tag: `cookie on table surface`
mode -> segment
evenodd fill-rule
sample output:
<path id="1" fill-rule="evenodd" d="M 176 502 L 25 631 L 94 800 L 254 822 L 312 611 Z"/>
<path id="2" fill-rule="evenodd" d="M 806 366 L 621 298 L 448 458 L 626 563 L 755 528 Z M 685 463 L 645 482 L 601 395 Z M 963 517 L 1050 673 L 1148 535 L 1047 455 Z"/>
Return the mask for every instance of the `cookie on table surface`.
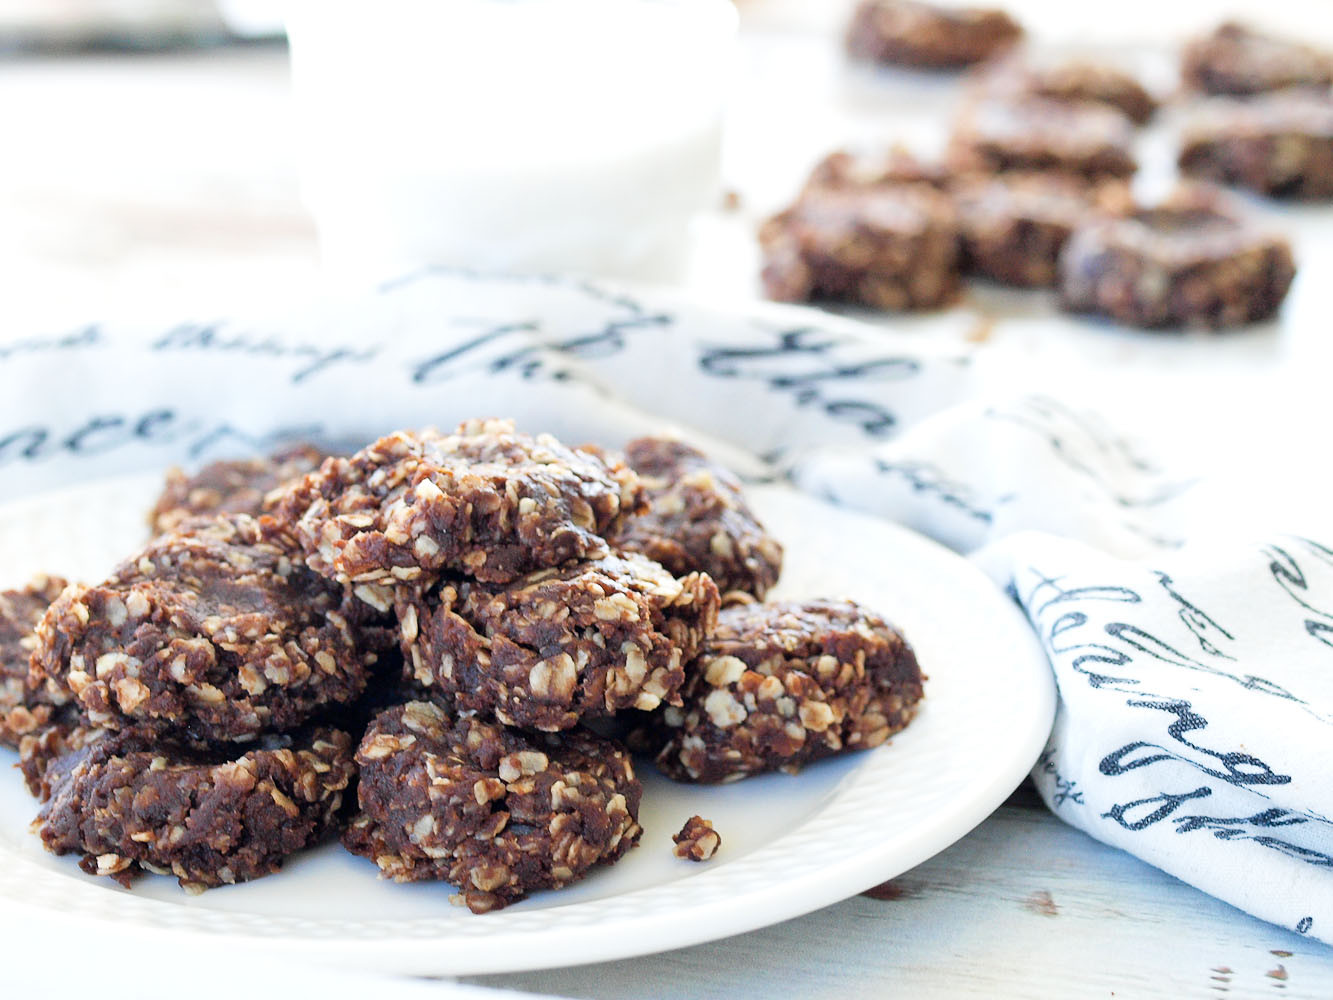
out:
<path id="1" fill-rule="evenodd" d="M 1118 181 L 1091 183 L 1072 175 L 1048 173 L 1013 173 L 990 177 L 971 175 L 958 178 L 951 188 L 958 211 L 965 270 L 1005 284 L 1026 287 L 1044 287 L 1056 284 L 1058 255 L 1074 229 L 1098 213 L 1114 213 L 1128 210 L 1132 204 L 1128 186 Z"/>
<path id="2" fill-rule="evenodd" d="M 22 738 L 37 731 L 50 723 L 59 704 L 68 700 L 29 684 L 29 660 L 36 643 L 35 629 L 48 608 L 60 595 L 68 583 L 61 577 L 43 575 L 35 578 L 23 587 L 0 591 L 0 745 L 18 748 Z"/>
<path id="3" fill-rule="evenodd" d="M 894 310 L 934 309 L 947 305 L 957 297 L 960 285 L 957 219 L 951 199 L 926 183 L 907 183 L 854 188 L 807 188 L 791 207 L 766 222 L 758 235 L 763 255 L 762 281 L 766 297 L 779 301 L 837 300 Z"/>
<path id="4" fill-rule="evenodd" d="M 1297 41 L 1273 36 L 1235 22 L 1226 22 L 1209 35 L 1196 39 L 1187 45 L 1183 56 L 1182 77 L 1187 85 L 1206 93 L 1226 95 L 1246 95 L 1295 87 L 1326 88 L 1333 84 L 1333 55 Z"/>
<path id="5" fill-rule="evenodd" d="M 954 69 L 982 61 L 1018 41 L 1023 36 L 1023 28 L 1002 9 L 935 5 L 914 0 L 861 0 L 854 12 L 846 36 L 846 49 L 852 57 L 881 63 L 933 69 Z"/>
<path id="6" fill-rule="evenodd" d="M 1243 99 L 1218 98 L 1202 103 L 1184 129 L 1178 163 L 1181 172 L 1194 177 L 1242 186 L 1271 196 L 1313 199 L 1333 199 L 1333 100 L 1327 92 L 1290 91 Z"/>
<path id="7" fill-rule="evenodd" d="M 179 531 L 158 537 L 136 556 L 124 561 L 103 584 L 70 588 L 51 605 L 39 625 L 32 665 L 32 680 L 77 703 L 90 725 L 119 729 L 138 723 L 200 739 L 247 740 L 267 730 L 296 728 L 319 710 L 353 702 L 365 687 L 367 672 L 377 659 L 376 646 L 359 625 L 360 608 L 339 589 L 301 564 L 269 520 L 231 514 L 187 523 Z"/>
<path id="8" fill-rule="evenodd" d="M 664 742 L 656 757 L 658 766 L 674 780 L 711 783 L 730 781 L 777 769 L 793 770 L 810 761 L 846 751 L 877 747 L 910 722 L 923 695 L 923 678 L 914 653 L 904 637 L 881 617 L 849 601 L 737 605 L 722 610 L 715 632 L 689 667 L 683 706 L 663 708 L 652 722 Z"/>
<path id="9" fill-rule="evenodd" d="M 1124 115 L 1108 107 L 1091 104 L 1075 104 L 1038 97 L 1012 99 L 986 98 L 968 104 L 957 120 L 949 145 L 949 164 L 956 172 L 990 174 L 1009 171 L 1051 171 L 1071 173 L 1088 179 L 1127 178 L 1138 169 L 1132 150 L 1135 129 Z"/>
<path id="10" fill-rule="evenodd" d="M 357 750 L 359 811 L 342 838 L 349 851 L 375 861 L 383 876 L 399 881 L 445 880 L 460 888 L 463 901 L 476 913 L 500 908 L 540 889 L 558 888 L 582 878 L 595 865 L 613 863 L 638 841 L 641 830 L 637 820 L 641 791 L 629 754 L 617 744 L 584 731 L 542 735 L 525 734 L 469 715 L 454 718 L 434 703 L 416 702 L 385 711 L 374 720 Z"/>
<path id="11" fill-rule="evenodd" d="M 1268 318 L 1278 310 L 1296 273 L 1291 248 L 1285 237 L 1262 230 L 1226 209 L 1224 204 L 1206 192 L 1186 192 L 1157 207 L 1143 208 L 1121 217 L 1098 220 L 1076 231 L 1064 248 L 1060 262 L 1060 301 L 1065 310 L 1102 314 L 1125 325 L 1148 328 L 1186 326 L 1209 328 L 1229 327 Z"/>
<path id="12" fill-rule="evenodd" d="M 364 600 L 387 611 L 391 590 L 402 585 L 427 586 L 445 572 L 462 573 L 489 582 L 508 582 L 528 572 L 607 552 L 604 536 L 641 505 L 641 494 L 634 472 L 592 450 L 570 449 L 549 435 L 527 436 L 505 420 L 464 421 L 453 433 L 400 431 L 384 437 L 348 458 L 333 458 L 285 495 L 278 516 L 296 535 L 313 569 L 353 588 Z"/>
<path id="13" fill-rule="evenodd" d="M 243 513 L 255 515 L 271 511 L 277 502 L 279 487 L 316 469 L 327 455 L 324 451 L 310 444 L 298 444 L 283 448 L 266 457 L 212 462 L 191 476 L 178 467 L 167 471 L 164 489 L 149 516 L 150 527 L 156 535 L 171 530 L 190 518 L 221 513 Z"/>
<path id="14" fill-rule="evenodd" d="M 911 183 L 923 183 L 942 189 L 948 184 L 948 174 L 942 166 L 919 158 L 903 146 L 892 146 L 881 150 L 837 150 L 824 157 L 812 170 L 806 183 L 806 188 L 860 188 Z"/>
<path id="15" fill-rule="evenodd" d="M 344 791 L 354 776 L 352 737 L 338 730 L 319 729 L 294 737 L 269 737 L 254 747 L 187 745 L 132 729 L 105 737 L 54 762 L 45 774 L 50 793 L 34 826 L 45 847 L 55 854 L 82 853 L 81 867 L 90 874 L 109 875 L 127 885 L 136 870 L 175 875 L 187 892 L 251 880 L 276 871 L 285 856 L 316 843 L 335 826 Z"/>
<path id="16" fill-rule="evenodd" d="M 1107 106 L 1119 112 L 1136 124 L 1142 125 L 1150 119 L 1159 104 L 1134 74 L 1111 63 L 1085 58 L 1063 56 L 1053 57 L 1031 52 L 1011 53 L 978 68 L 971 82 L 982 93 L 995 98 L 1014 98 L 1035 97 L 1064 102 L 1085 102 Z"/>
<path id="17" fill-rule="evenodd" d="M 781 574 L 783 548 L 759 523 L 745 500 L 740 482 L 732 473 L 708 459 L 701 451 L 679 441 L 650 437 L 633 440 L 626 446 L 626 460 L 643 482 L 650 506 L 646 513 L 627 519 L 613 541 L 621 549 L 642 553 L 679 578 L 697 570 L 710 576 L 722 594 L 740 590 L 761 600 Z"/>
<path id="18" fill-rule="evenodd" d="M 715 623 L 719 602 L 718 589 L 706 575 L 692 573 L 679 579 L 643 555 L 625 553 L 540 571 L 506 585 L 453 580 L 398 607 L 404 656 L 416 680 L 456 709 L 485 712 L 507 725 L 550 731 L 572 728 L 583 717 L 605 716 L 625 708 L 651 709 L 678 698 L 684 667 Z"/>

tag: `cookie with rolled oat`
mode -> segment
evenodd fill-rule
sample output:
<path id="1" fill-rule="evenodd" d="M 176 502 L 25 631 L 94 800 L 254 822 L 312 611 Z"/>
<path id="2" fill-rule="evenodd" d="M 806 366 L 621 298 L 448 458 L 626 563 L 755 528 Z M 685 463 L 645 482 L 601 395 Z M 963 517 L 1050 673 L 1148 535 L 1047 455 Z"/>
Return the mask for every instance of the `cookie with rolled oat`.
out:
<path id="1" fill-rule="evenodd" d="M 382 875 L 400 882 L 443 879 L 460 888 L 463 902 L 477 914 L 500 908 L 537 890 L 560 888 L 585 876 L 594 866 L 613 863 L 636 843 L 642 831 L 637 820 L 641 791 L 629 754 L 619 745 L 582 730 L 558 734 L 525 734 L 470 715 L 454 717 L 434 703 L 416 702 L 385 711 L 374 720 L 357 751 L 359 811 L 342 838 L 349 851 L 375 861 Z"/>
<path id="2" fill-rule="evenodd" d="M 1065 56 L 1049 56 L 1031 51 L 1008 55 L 979 67 L 970 82 L 977 91 L 991 97 L 1012 99 L 1034 97 L 1064 102 L 1100 104 L 1116 110 L 1138 125 L 1146 124 L 1155 111 L 1159 103 L 1133 74 L 1111 63 Z"/>
<path id="3" fill-rule="evenodd" d="M 1183 59 L 1182 76 L 1186 84 L 1206 93 L 1228 95 L 1245 95 L 1292 88 L 1326 89 L 1333 84 L 1333 55 L 1297 41 L 1273 36 L 1235 22 L 1225 22 L 1209 35 L 1194 40 L 1186 47 Z"/>
<path id="4" fill-rule="evenodd" d="M 1333 98 L 1326 92 L 1290 91 L 1243 99 L 1217 98 L 1200 104 L 1184 127 L 1178 163 L 1181 173 L 1206 180 L 1242 186 L 1272 197 L 1300 199 L 1333 199 Z"/>
<path id="5" fill-rule="evenodd" d="M 536 572 L 505 585 L 465 580 L 446 581 L 436 590 L 400 603 L 398 610 L 404 657 L 414 676 L 431 694 L 458 709 L 483 712 L 508 725 L 551 731 L 573 728 L 583 717 L 607 716 L 625 708 L 653 709 L 663 702 L 675 702 L 684 679 L 683 664 L 692 657 L 716 621 L 720 596 L 709 576 L 695 572 L 678 579 L 660 565 L 637 553 L 623 553 Z"/>
<path id="6" fill-rule="evenodd" d="M 1147 328 L 1176 327 L 1225 328 L 1265 319 L 1277 312 L 1296 274 L 1291 247 L 1285 237 L 1250 224 L 1208 193 L 1185 191 L 1157 207 L 1140 209 L 1121 217 L 1096 220 L 1078 229 L 1063 248 L 1060 260 L 1060 305 L 1068 311 L 1102 314 L 1125 325 Z"/>
<path id="7" fill-rule="evenodd" d="M 626 447 L 626 460 L 643 482 L 650 506 L 646 513 L 628 519 L 612 541 L 620 549 L 644 554 L 680 578 L 698 570 L 710 576 L 722 594 L 739 591 L 761 599 L 780 577 L 783 547 L 763 528 L 744 499 L 741 483 L 732 472 L 709 460 L 704 453 L 680 441 L 648 437 L 632 440 Z"/>
<path id="8" fill-rule="evenodd" d="M 949 196 L 927 183 L 889 183 L 850 187 L 808 186 L 791 207 L 765 222 L 758 235 L 763 257 L 761 277 L 764 292 L 771 300 L 795 302 L 829 300 L 852 302 L 882 309 L 917 310 L 941 308 L 957 298 L 960 283 L 957 218 Z"/>
<path id="9" fill-rule="evenodd" d="M 953 69 L 979 62 L 1016 43 L 1023 36 L 1023 28 L 1002 9 L 945 6 L 909 0 L 861 0 L 854 13 L 846 34 L 846 48 L 851 56 L 880 63 L 932 69 Z"/>
<path id="10" fill-rule="evenodd" d="M 827 155 L 813 168 L 806 182 L 806 188 L 863 188 L 910 183 L 923 183 L 942 189 L 948 184 L 948 174 L 942 166 L 919 158 L 907 148 L 895 145 L 884 149 L 837 150 Z"/>
<path id="11" fill-rule="evenodd" d="M 30 793 L 43 802 L 50 797 L 51 788 L 47 775 L 54 761 L 82 749 L 110 734 L 113 731 L 85 724 L 74 704 L 68 704 L 51 710 L 42 724 L 22 734 L 18 742 L 19 760 L 18 767 L 23 776 L 25 785 Z"/>
<path id="12" fill-rule="evenodd" d="M 257 515 L 273 511 L 280 496 L 280 487 L 316 469 L 327 455 L 315 445 L 302 443 L 285 447 L 265 457 L 212 462 L 190 476 L 177 466 L 167 472 L 164 488 L 149 516 L 150 527 L 155 534 L 173 530 L 190 518 L 221 513 L 243 513 Z"/>
<path id="13" fill-rule="evenodd" d="M 50 794 L 33 826 L 47 850 L 56 854 L 81 853 L 80 867 L 90 874 L 108 875 L 128 886 L 137 870 L 174 875 L 188 892 L 255 879 L 278 870 L 284 857 L 318 842 L 335 827 L 344 792 L 354 776 L 352 737 L 340 730 L 318 729 L 292 737 L 269 737 L 254 747 L 187 745 L 132 729 L 106 737 L 54 762 L 46 773 Z"/>
<path id="14" fill-rule="evenodd" d="M 1113 180 L 1094 185 L 1072 175 L 1048 173 L 1016 173 L 987 177 L 972 175 L 957 179 L 952 188 L 959 215 L 965 270 L 1001 283 L 1024 287 L 1046 287 L 1056 284 L 1058 255 L 1074 230 L 1095 214 L 1126 212 L 1133 204 L 1127 185 Z"/>
<path id="15" fill-rule="evenodd" d="M 1089 179 L 1128 178 L 1138 168 L 1132 150 L 1134 135 L 1133 125 L 1122 113 L 1105 106 L 1069 103 L 1037 97 L 1014 99 L 987 98 L 970 103 L 958 118 L 950 140 L 948 158 L 951 167 L 961 173 L 991 174 L 1010 171 L 1051 171 L 1069 173 Z"/>
<path id="16" fill-rule="evenodd" d="M 29 683 L 29 660 L 36 643 L 35 629 L 49 606 L 68 585 L 61 577 L 42 575 L 20 588 L 0 591 L 0 745 L 18 748 L 23 737 L 36 732 L 50 724 L 59 704 L 68 699 L 56 697 Z"/>
<path id="17" fill-rule="evenodd" d="M 31 678 L 59 696 L 73 699 L 91 725 L 121 730 L 137 723 L 202 739 L 244 740 L 266 731 L 292 729 L 327 707 L 352 703 L 360 694 L 377 653 L 358 623 L 359 610 L 342 590 L 300 564 L 269 520 L 231 514 L 186 523 L 180 531 L 158 537 L 99 585 L 70 588 L 51 605 L 39 625 L 31 666 Z"/>
<path id="18" fill-rule="evenodd" d="M 726 782 L 777 769 L 792 771 L 812 760 L 844 752 L 878 746 L 910 722 L 923 695 L 923 678 L 912 648 L 897 630 L 877 615 L 849 601 L 735 605 L 720 612 L 717 628 L 689 668 L 683 707 L 665 707 L 653 720 L 663 743 L 655 761 L 674 780 L 707 783 Z"/>
<path id="19" fill-rule="evenodd" d="M 452 433 L 400 431 L 382 438 L 348 458 L 331 459 L 285 496 L 278 513 L 302 545 L 312 569 L 353 588 L 364 600 L 387 611 L 394 588 L 428 586 L 447 571 L 490 582 L 509 582 L 528 572 L 608 552 L 604 536 L 643 503 L 636 476 L 627 467 L 596 452 L 567 447 L 549 435 L 527 436 L 506 420 L 473 420 L 462 424 Z"/>

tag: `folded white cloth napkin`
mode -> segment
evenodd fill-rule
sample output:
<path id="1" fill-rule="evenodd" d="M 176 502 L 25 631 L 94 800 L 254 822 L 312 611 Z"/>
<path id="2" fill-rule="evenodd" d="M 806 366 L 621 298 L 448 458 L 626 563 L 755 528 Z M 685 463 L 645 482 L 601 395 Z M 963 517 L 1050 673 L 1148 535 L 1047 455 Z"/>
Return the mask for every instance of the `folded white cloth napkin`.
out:
<path id="1" fill-rule="evenodd" d="M 365 299 L 310 308 L 276 319 L 125 325 L 99 323 L 0 343 L 0 500 L 95 477 L 248 452 L 294 434 L 356 444 L 383 430 L 510 414 L 524 427 L 614 446 L 642 433 L 675 429 L 751 475 L 787 475 L 802 489 L 908 525 L 970 555 L 1021 603 L 1048 653 L 1061 693 L 1054 731 L 1032 774 L 1056 816 L 1264 919 L 1333 943 L 1333 781 L 1325 764 L 1333 738 L 1333 523 L 1308 535 L 1252 534 L 1227 513 L 1242 506 L 1224 489 L 1161 472 L 1100 422 L 1064 400 L 996 396 L 964 358 L 932 351 L 924 344 L 807 312 L 767 307 L 730 314 L 649 292 L 627 293 L 573 281 L 490 277 L 452 272 L 415 275 Z"/>

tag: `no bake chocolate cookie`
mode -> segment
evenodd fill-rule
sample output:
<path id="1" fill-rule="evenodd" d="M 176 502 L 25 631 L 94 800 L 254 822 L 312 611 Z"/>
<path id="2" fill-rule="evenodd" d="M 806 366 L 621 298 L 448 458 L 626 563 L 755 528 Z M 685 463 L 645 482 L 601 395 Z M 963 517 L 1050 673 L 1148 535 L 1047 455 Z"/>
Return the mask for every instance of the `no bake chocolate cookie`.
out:
<path id="1" fill-rule="evenodd" d="M 427 586 L 447 570 L 491 582 L 507 582 L 534 570 L 607 553 L 604 536 L 641 505 L 641 492 L 632 470 L 595 452 L 569 448 L 550 436 L 520 434 L 508 420 L 479 420 L 462 423 L 452 434 L 398 432 L 378 440 L 349 458 L 331 459 L 282 498 L 278 517 L 293 530 L 314 570 L 351 587 L 366 601 L 387 611 L 393 588 Z"/>
<path id="2" fill-rule="evenodd" d="M 1126 325 L 1148 328 L 1182 326 L 1217 328 L 1239 325 L 1273 316 L 1286 295 L 1295 272 L 1291 248 L 1285 238 L 1257 228 L 1228 211 L 1207 195 L 1182 195 L 1161 206 L 1139 210 L 1119 218 L 1099 220 L 1079 229 L 1066 244 L 1060 259 L 1060 298 L 1062 307 L 1071 311 L 1100 313 Z"/>
<path id="3" fill-rule="evenodd" d="M 658 438 L 639 438 L 627 444 L 626 460 L 642 480 L 650 503 L 647 513 L 628 519 L 613 540 L 620 549 L 642 553 L 680 578 L 695 570 L 709 575 L 723 594 L 737 590 L 761 599 L 778 580 L 782 564 L 783 548 L 758 522 L 745 500 L 740 482 L 731 472 L 710 461 L 701 451 L 681 442 Z"/>
<path id="4" fill-rule="evenodd" d="M 948 183 L 948 174 L 942 166 L 921 159 L 904 147 L 892 146 L 883 150 L 838 150 L 829 154 L 816 164 L 807 181 L 806 188 L 863 188 L 910 183 L 922 183 L 943 189 Z"/>
<path id="5" fill-rule="evenodd" d="M 57 599 L 68 583 L 62 577 L 40 576 L 21 588 L 0 591 L 0 745 L 18 747 L 22 738 L 38 731 L 50 723 L 58 705 L 68 699 L 29 684 L 29 659 L 37 643 L 35 629 L 50 604 Z"/>
<path id="6" fill-rule="evenodd" d="M 1290 91 L 1245 99 L 1218 98 L 1204 103 L 1184 128 L 1179 163 L 1182 174 L 1245 187 L 1271 196 L 1310 199 L 1333 199 L 1333 100 L 1327 92 Z"/>
<path id="7" fill-rule="evenodd" d="M 626 708 L 653 709 L 664 701 L 675 701 L 684 677 L 683 667 L 715 624 L 719 600 L 717 588 L 705 574 L 692 573 L 679 579 L 643 555 L 624 553 L 537 572 L 505 585 L 454 580 L 398 606 L 403 652 L 415 679 L 436 696 L 459 709 L 481 711 L 509 725 L 552 731 L 571 728 L 584 716 L 604 716 Z"/>
<path id="8" fill-rule="evenodd" d="M 1142 125 L 1151 118 L 1158 105 L 1156 100 L 1133 74 L 1110 63 L 1070 57 L 1051 58 L 1025 52 L 1009 55 L 978 68 L 971 84 L 990 97 L 1009 99 L 1035 97 L 1064 102 L 1100 104 L 1116 110 L 1136 124 Z"/>
<path id="9" fill-rule="evenodd" d="M 958 210 L 965 270 L 1001 283 L 1024 287 L 1049 287 L 1056 283 L 1058 256 L 1074 229 L 1096 214 L 1124 212 L 1132 206 L 1128 186 L 1114 181 L 1094 184 L 1066 174 L 1037 173 L 1029 174 L 1014 173 L 994 177 L 966 176 L 955 182 L 952 189 Z"/>
<path id="10" fill-rule="evenodd" d="M 1090 180 L 1130 177 L 1138 167 L 1132 154 L 1133 126 L 1124 115 L 1108 107 L 1089 104 L 1072 104 L 1041 97 L 1014 99 L 984 99 L 968 104 L 956 123 L 949 145 L 949 163 L 957 172 L 990 174 L 1008 171 L 1053 171 L 1070 173 Z"/>
<path id="11" fill-rule="evenodd" d="M 1333 84 L 1333 55 L 1296 41 L 1275 37 L 1235 22 L 1226 22 L 1211 34 L 1195 40 L 1187 46 L 1183 57 L 1182 76 L 1186 84 L 1207 93 L 1217 94 L 1244 95 L 1295 87 L 1326 88 Z"/>
<path id="12" fill-rule="evenodd" d="M 121 729 L 136 723 L 203 739 L 243 740 L 267 731 L 296 728 L 319 710 L 355 701 L 378 654 L 357 623 L 359 609 L 337 588 L 293 559 L 271 522 L 239 513 L 187 523 L 179 531 L 156 538 L 137 556 L 124 561 L 103 584 L 70 588 L 51 605 L 37 628 L 37 645 L 31 662 L 32 678 L 58 697 L 72 698 L 92 725 Z"/>
<path id="13" fill-rule="evenodd" d="M 924 182 L 849 188 L 808 187 L 790 208 L 766 222 L 758 234 L 763 254 L 762 282 L 766 296 L 777 301 L 841 300 L 883 309 L 904 310 L 940 308 L 955 299 L 959 289 L 958 227 L 954 208 L 949 197 Z"/>
<path id="14" fill-rule="evenodd" d="M 943 6 L 911 0 L 862 0 L 855 10 L 846 34 L 846 48 L 851 56 L 880 63 L 935 69 L 959 68 L 979 62 L 1012 45 L 1023 36 L 1023 28 L 1009 15 L 1001 9 Z"/>
<path id="15" fill-rule="evenodd" d="M 637 842 L 641 829 L 637 821 L 641 790 L 628 753 L 619 745 L 584 731 L 543 735 L 528 735 L 470 715 L 454 718 L 434 703 L 416 702 L 382 712 L 373 722 L 356 753 L 359 809 L 343 838 L 348 850 L 375 861 L 382 875 L 398 881 L 445 880 L 459 887 L 464 902 L 476 913 L 497 909 L 540 889 L 557 888 L 582 878 L 595 865 L 613 863 Z"/>
<path id="16" fill-rule="evenodd" d="M 792 770 L 809 761 L 842 752 L 878 746 L 910 722 L 923 695 L 923 678 L 914 653 L 900 633 L 880 617 L 849 601 L 737 605 L 721 611 L 716 630 L 689 668 L 683 707 L 665 707 L 654 719 L 665 742 L 656 756 L 658 766 L 674 780 L 710 783 L 729 781 L 780 768 Z"/>
<path id="17" fill-rule="evenodd" d="M 183 522 L 194 517 L 224 513 L 243 513 L 255 515 L 271 511 L 276 505 L 279 495 L 278 488 L 314 470 L 326 456 L 322 450 L 310 444 L 299 444 L 280 449 L 267 457 L 213 462 L 191 476 L 178 467 L 168 470 L 164 489 L 149 516 L 150 527 L 156 535 L 175 529 Z"/>
<path id="18" fill-rule="evenodd" d="M 345 791 L 354 774 L 351 736 L 338 730 L 318 729 L 297 737 L 271 737 L 251 748 L 188 745 L 131 730 L 105 737 L 52 763 L 45 776 L 51 792 L 34 826 L 45 847 L 56 854 L 82 853 L 81 866 L 87 873 L 112 876 L 126 885 L 137 870 L 175 875 L 187 892 L 251 880 L 278 870 L 283 857 L 317 842 L 333 828 Z"/>

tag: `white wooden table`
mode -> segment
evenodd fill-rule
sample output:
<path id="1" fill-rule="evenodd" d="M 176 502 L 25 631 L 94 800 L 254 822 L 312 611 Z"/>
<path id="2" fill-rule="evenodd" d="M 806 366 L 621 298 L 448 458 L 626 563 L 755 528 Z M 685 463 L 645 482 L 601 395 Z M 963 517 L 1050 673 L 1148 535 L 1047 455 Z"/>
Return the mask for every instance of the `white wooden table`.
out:
<path id="1" fill-rule="evenodd" d="M 607 965 L 479 978 L 474 982 L 580 997 L 751 996 L 1327 996 L 1333 994 L 1333 949 L 1257 921 L 1058 822 L 1026 787 L 963 841 L 877 891 L 770 928 L 706 945 Z M 0 335 L 130 309 L 168 316 L 184 308 L 193 314 L 319 287 L 315 233 L 297 198 L 284 51 L 276 47 L 171 54 L 18 60 L 0 64 L 0 111 L 7 147 L 0 166 Z M 811 159 L 869 126 L 865 90 L 830 64 L 832 52 L 811 37 L 752 29 L 747 33 L 728 170 L 742 207 L 703 220 L 700 246 L 685 286 L 702 295 L 741 300 L 754 294 L 753 220 L 789 192 Z M 1020 300 L 1031 321 L 1005 327 L 990 346 L 997 367 L 1018 366 L 1040 340 L 1060 359 L 1104 369 L 1122 362 L 1127 372 L 1180 369 L 1189 359 L 1179 343 L 1161 347 L 1133 334 L 1093 334 L 1049 345 L 1040 308 Z M 1204 366 L 1219 380 L 1253 385 L 1327 357 L 1326 329 L 1240 335 Z M 913 323 L 927 335 L 962 339 L 976 336 L 975 309 Z M 1202 422 L 1228 419 L 1220 409 L 1197 414 Z M 1322 305 L 1311 288 L 1307 313 Z"/>

